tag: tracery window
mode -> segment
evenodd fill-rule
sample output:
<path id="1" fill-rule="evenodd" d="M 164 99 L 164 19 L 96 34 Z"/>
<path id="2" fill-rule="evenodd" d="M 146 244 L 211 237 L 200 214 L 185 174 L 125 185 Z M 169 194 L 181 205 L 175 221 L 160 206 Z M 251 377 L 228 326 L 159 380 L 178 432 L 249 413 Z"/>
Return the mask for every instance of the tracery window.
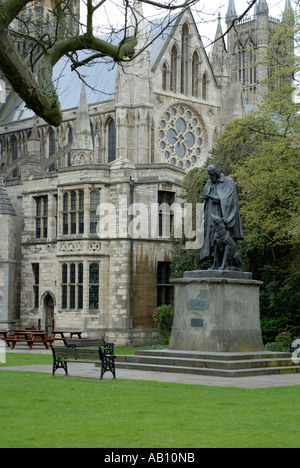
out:
<path id="1" fill-rule="evenodd" d="M 191 107 L 178 104 L 168 108 L 161 118 L 158 133 L 160 150 L 162 155 L 163 161 L 171 164 L 180 168 L 190 169 L 196 164 L 199 159 L 202 149 L 203 142 L 202 137 L 202 125 L 199 114 Z"/>

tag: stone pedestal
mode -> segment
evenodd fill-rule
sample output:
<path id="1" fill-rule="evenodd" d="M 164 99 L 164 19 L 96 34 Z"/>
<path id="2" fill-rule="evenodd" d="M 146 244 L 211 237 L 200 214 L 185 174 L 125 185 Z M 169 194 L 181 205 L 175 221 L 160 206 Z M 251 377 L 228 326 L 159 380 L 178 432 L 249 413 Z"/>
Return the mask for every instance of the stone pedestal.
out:
<path id="1" fill-rule="evenodd" d="M 182 279 L 173 280 L 175 287 L 175 309 L 174 320 L 169 348 L 173 350 L 193 350 L 215 352 L 239 352 L 260 351 L 264 349 L 262 340 L 260 320 L 259 297 L 259 291 L 262 283 L 248 278 L 251 274 L 241 272 L 200 271 L 196 272 L 187 272 Z"/>

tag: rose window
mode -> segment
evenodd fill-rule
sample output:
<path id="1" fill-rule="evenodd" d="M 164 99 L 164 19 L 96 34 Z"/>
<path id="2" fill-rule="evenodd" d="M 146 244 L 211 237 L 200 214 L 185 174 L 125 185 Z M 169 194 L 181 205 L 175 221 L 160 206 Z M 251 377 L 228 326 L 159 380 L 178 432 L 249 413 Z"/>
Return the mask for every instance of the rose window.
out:
<path id="1" fill-rule="evenodd" d="M 196 112 L 189 108 L 179 105 L 174 105 L 166 111 L 160 121 L 159 128 L 159 144 L 164 161 L 181 168 L 189 169 L 196 165 L 201 153 L 202 141 L 202 132 L 200 119 Z"/>

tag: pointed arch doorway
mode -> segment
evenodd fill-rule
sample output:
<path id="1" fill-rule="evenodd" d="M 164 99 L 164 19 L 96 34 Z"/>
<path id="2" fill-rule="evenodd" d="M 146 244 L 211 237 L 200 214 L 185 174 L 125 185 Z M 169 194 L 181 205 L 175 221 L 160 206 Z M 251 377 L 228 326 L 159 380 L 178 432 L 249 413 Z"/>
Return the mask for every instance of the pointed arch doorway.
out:
<path id="1" fill-rule="evenodd" d="M 47 293 L 44 298 L 44 309 L 45 325 L 45 329 L 52 330 L 52 326 L 54 322 L 54 313 L 55 301 L 53 296 L 49 293 Z"/>

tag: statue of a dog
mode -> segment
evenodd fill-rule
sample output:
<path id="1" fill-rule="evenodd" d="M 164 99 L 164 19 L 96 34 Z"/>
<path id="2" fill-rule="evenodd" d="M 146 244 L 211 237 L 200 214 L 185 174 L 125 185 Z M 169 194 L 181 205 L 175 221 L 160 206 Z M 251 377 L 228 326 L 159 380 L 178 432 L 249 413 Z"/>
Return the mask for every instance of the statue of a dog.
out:
<path id="1" fill-rule="evenodd" d="M 213 264 L 210 270 L 235 270 L 242 271 L 242 260 L 240 252 L 237 249 L 236 243 L 232 238 L 229 232 L 226 228 L 224 221 L 220 216 L 215 215 L 211 214 L 212 218 L 214 221 L 214 234 L 213 241 L 214 255 Z"/>

